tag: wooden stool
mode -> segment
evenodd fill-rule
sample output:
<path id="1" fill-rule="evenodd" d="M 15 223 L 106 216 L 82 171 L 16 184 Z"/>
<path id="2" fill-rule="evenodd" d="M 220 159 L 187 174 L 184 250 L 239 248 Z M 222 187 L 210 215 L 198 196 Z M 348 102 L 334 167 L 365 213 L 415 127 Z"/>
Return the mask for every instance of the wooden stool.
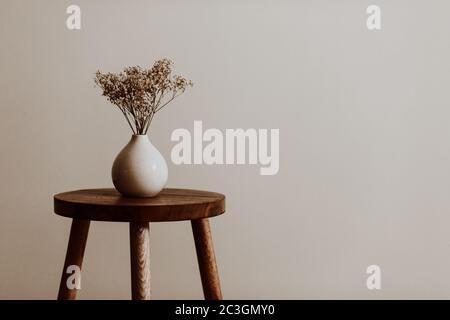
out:
<path id="1" fill-rule="evenodd" d="M 131 284 L 132 288 L 132 299 L 142 300 L 150 298 L 150 267 L 149 244 L 149 222 L 190 220 L 191 221 L 205 300 L 218 300 L 222 297 L 208 218 L 225 213 L 225 196 L 218 193 L 202 191 L 181 189 L 165 189 L 155 198 L 129 198 L 123 197 L 114 189 L 90 189 L 61 193 L 54 196 L 54 212 L 59 215 L 72 218 L 72 223 L 66 256 L 59 289 L 58 299 L 76 299 L 77 289 L 69 289 L 66 283 L 69 276 L 67 272 L 68 266 L 75 265 L 81 269 L 89 229 L 90 221 L 105 221 L 128 222 L 130 227 Z"/>

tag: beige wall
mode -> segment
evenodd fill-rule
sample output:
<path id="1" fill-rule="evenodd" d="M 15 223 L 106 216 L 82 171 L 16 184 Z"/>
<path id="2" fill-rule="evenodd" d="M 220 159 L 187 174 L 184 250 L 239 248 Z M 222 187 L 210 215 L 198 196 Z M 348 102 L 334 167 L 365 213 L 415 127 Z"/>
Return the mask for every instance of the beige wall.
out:
<path id="1" fill-rule="evenodd" d="M 449 82 L 450 74 L 449 1 L 349 1 L 64 1 L 30 1 L 5 0 L 0 3 L 0 148 L 0 298 L 55 298 L 69 232 L 70 221 L 52 214 L 52 194 L 70 189 L 111 186 L 110 167 L 115 156 L 131 135 L 121 114 L 102 97 L 92 83 L 95 70 L 118 71 L 125 65 L 148 65 L 161 56 L 176 60 L 176 70 L 194 79 L 196 87 L 157 116 L 148 135 L 170 161 L 170 133 L 181 126 L 192 130 L 193 120 L 202 120 L 206 128 L 280 128 L 280 172 L 274 176 L 260 176 L 258 166 L 176 166 L 169 162 L 169 185 L 216 190 L 227 195 L 227 214 L 213 220 L 212 226 L 225 298 L 450 298 L 450 175 Z M 153 298 L 202 298 L 202 294 L 189 223 L 152 224 L 151 229 Z M 128 228 L 126 224 L 92 223 L 86 253 L 81 298 L 128 298 L 130 294 Z M 377 263 L 382 269 L 382 290 L 376 292 L 365 289 L 366 266 Z M 367 5 L 378 4 L 382 10 L 382 31 L 369 32 L 365 25 Z M 65 26 L 67 5 L 80 4 L 82 11 L 82 31 L 68 31 Z"/>

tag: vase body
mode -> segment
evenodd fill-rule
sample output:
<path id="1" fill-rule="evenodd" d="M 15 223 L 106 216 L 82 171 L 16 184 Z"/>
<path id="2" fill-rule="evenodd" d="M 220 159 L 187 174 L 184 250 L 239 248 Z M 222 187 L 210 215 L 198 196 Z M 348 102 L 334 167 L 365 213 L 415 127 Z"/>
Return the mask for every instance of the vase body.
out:
<path id="1" fill-rule="evenodd" d="M 120 152 L 114 161 L 112 168 L 112 178 L 115 188 L 123 195 L 129 197 L 152 197 L 157 195 L 164 187 L 167 181 L 168 175 L 168 169 L 165 160 L 158 150 L 153 145 L 150 141 L 147 135 L 133 135 L 129 142 Z"/>

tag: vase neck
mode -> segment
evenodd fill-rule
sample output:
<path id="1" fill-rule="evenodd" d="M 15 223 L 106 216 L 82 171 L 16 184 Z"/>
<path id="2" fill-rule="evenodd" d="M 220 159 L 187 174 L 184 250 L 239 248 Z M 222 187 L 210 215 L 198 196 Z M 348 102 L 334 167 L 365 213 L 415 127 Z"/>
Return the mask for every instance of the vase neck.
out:
<path id="1" fill-rule="evenodd" d="M 146 135 L 132 135 L 131 140 L 129 141 L 138 143 L 145 142 L 143 143 L 147 142 L 150 142 L 149 137 Z"/>

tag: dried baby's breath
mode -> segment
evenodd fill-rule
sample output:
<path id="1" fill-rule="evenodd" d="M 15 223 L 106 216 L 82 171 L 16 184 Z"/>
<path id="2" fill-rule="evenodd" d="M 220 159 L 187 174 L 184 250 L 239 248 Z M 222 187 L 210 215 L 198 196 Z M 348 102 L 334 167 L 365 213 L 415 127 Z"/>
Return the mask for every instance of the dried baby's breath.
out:
<path id="1" fill-rule="evenodd" d="M 103 95 L 112 103 L 118 107 L 124 115 L 134 134 L 146 134 L 153 118 L 155 113 L 159 111 L 169 103 L 184 92 L 186 88 L 193 85 L 192 81 L 188 80 L 180 75 L 172 75 L 172 70 L 173 62 L 168 59 L 162 59 L 155 62 L 153 66 L 148 69 L 144 69 L 138 66 L 126 67 L 121 73 L 104 73 L 97 71 L 95 75 L 95 82 L 103 91 Z"/>

